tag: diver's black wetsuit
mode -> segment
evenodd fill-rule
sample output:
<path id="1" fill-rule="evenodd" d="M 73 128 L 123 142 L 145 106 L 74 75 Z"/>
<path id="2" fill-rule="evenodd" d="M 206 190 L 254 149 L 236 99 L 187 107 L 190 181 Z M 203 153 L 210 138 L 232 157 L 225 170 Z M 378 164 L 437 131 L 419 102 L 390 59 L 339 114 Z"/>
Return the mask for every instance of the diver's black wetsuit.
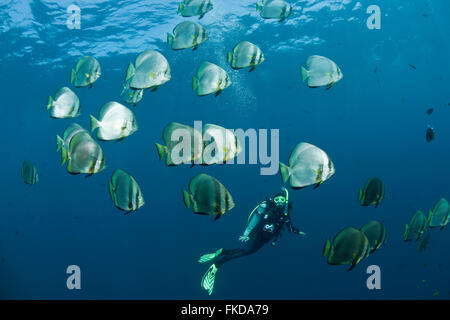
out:
<path id="1" fill-rule="evenodd" d="M 287 227 L 289 232 L 292 232 L 298 234 L 302 234 L 299 230 L 291 224 L 288 205 L 280 207 L 275 205 L 272 199 L 268 199 L 262 203 L 265 203 L 267 207 L 262 210 L 257 210 L 251 218 L 257 220 L 256 224 L 250 232 L 249 235 L 249 239 L 242 248 L 229 250 L 225 249 L 215 258 L 213 262 L 217 267 L 233 259 L 252 254 L 258 250 L 264 245 L 270 241 L 275 244 L 284 228 Z"/>

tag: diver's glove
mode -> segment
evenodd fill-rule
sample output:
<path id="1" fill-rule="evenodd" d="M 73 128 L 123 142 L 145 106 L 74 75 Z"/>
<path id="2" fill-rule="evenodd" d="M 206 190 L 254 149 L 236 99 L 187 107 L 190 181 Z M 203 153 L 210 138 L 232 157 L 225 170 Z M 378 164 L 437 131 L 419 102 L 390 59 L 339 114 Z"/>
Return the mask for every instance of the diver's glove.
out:
<path id="1" fill-rule="evenodd" d="M 306 235 L 307 234 L 301 231 L 297 228 L 293 226 L 290 226 L 290 232 L 291 232 L 298 235 L 303 236 L 304 236 Z"/>
<path id="2" fill-rule="evenodd" d="M 239 239 L 239 241 L 243 242 L 247 242 L 250 238 L 251 237 L 245 236 L 240 236 Z"/>

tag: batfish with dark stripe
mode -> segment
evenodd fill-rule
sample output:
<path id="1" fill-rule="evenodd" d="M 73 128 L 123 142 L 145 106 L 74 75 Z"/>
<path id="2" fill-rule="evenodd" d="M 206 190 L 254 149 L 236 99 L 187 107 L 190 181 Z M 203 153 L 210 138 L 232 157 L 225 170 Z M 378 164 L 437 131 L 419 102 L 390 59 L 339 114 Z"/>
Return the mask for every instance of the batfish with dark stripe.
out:
<path id="1" fill-rule="evenodd" d="M 64 163 L 68 159 L 67 171 L 71 174 L 80 174 L 84 173 L 88 176 L 99 172 L 105 169 L 105 159 L 103 151 L 99 144 L 92 138 L 88 132 L 82 130 L 75 134 L 70 140 L 68 148 L 65 144 L 61 146 L 63 155 L 62 163 Z"/>
<path id="2" fill-rule="evenodd" d="M 348 271 L 352 270 L 354 266 L 369 255 L 370 249 L 369 241 L 363 232 L 352 227 L 347 227 L 341 231 L 334 237 L 333 242 L 326 240 L 322 256 L 328 256 L 327 263 L 331 265 L 345 265 L 349 263 L 350 267 Z"/>
<path id="3" fill-rule="evenodd" d="M 165 146 L 155 142 L 160 161 L 167 155 L 165 162 L 167 166 L 173 166 L 181 164 L 190 164 L 200 159 L 202 155 L 203 144 L 202 135 L 199 131 L 187 125 L 175 122 L 171 122 L 163 129 L 163 139 Z M 190 147 L 190 152 L 185 154 L 184 142 L 188 143 Z M 189 138 L 190 141 L 184 141 Z"/>
<path id="4" fill-rule="evenodd" d="M 25 160 L 22 165 L 21 171 L 21 175 L 25 183 L 29 185 L 33 185 L 37 183 L 38 181 L 38 174 L 36 168 L 29 160 Z"/>
<path id="5" fill-rule="evenodd" d="M 200 174 L 191 179 L 189 186 L 189 192 L 183 190 L 183 199 L 186 206 L 188 208 L 192 207 L 194 213 L 206 215 L 216 215 L 215 220 L 219 218 L 224 214 L 232 209 L 235 205 L 229 191 L 215 178 L 206 174 Z"/>
<path id="6" fill-rule="evenodd" d="M 404 241 L 406 242 L 414 240 L 418 241 L 421 237 L 422 236 L 427 225 L 427 220 L 423 212 L 419 210 L 413 215 L 413 216 L 410 221 L 410 223 L 406 225 L 403 237 L 404 237 Z"/>
<path id="7" fill-rule="evenodd" d="M 385 189 L 384 185 L 381 180 L 375 177 L 371 177 L 365 184 L 364 189 L 360 189 L 358 198 L 360 202 L 361 206 L 366 206 L 375 205 L 375 209 L 379 204 L 384 198 L 385 196 Z"/>
<path id="8" fill-rule="evenodd" d="M 430 210 L 428 220 L 430 229 L 431 228 L 440 227 L 441 229 L 445 227 L 449 221 L 450 217 L 450 210 L 448 201 L 444 198 L 441 198 L 436 204 L 433 210 Z"/>
<path id="9" fill-rule="evenodd" d="M 109 185 L 109 192 L 112 200 L 114 204 L 118 209 L 129 212 L 137 210 L 145 204 L 144 198 L 140 188 L 135 179 L 130 175 L 126 172 L 120 169 L 118 169 L 113 172 Z"/>
<path id="10" fill-rule="evenodd" d="M 359 230 L 365 234 L 369 241 L 370 253 L 372 253 L 380 248 L 386 241 L 387 234 L 385 226 L 380 222 L 375 220 L 371 220 L 365 224 Z"/>

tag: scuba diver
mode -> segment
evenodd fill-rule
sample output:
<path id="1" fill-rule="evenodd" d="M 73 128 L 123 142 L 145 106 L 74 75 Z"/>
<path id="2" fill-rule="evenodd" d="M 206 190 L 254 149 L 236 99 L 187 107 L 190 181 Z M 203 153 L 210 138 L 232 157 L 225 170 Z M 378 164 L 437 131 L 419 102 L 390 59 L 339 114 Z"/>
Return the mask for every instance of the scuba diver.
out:
<path id="1" fill-rule="evenodd" d="M 202 288 L 208 291 L 211 296 L 214 286 L 216 272 L 221 265 L 233 259 L 239 258 L 253 253 L 257 251 L 268 242 L 275 245 L 286 226 L 288 231 L 298 235 L 304 236 L 306 234 L 292 225 L 289 212 L 291 205 L 288 200 L 288 192 L 286 188 L 282 187 L 283 193 L 276 194 L 273 199 L 268 198 L 257 206 L 250 214 L 247 227 L 244 232 L 238 239 L 245 244 L 241 248 L 229 250 L 222 248 L 213 253 L 202 255 L 198 262 L 201 263 L 211 262 L 211 265 L 203 277 L 201 283 Z"/>

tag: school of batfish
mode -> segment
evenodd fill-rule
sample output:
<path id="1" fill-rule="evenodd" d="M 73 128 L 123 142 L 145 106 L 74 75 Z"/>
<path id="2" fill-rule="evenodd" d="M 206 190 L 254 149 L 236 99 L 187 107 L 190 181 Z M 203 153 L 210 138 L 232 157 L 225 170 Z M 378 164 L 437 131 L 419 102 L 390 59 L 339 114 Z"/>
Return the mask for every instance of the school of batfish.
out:
<path id="1" fill-rule="evenodd" d="M 100 109 L 97 116 L 90 115 L 90 132 L 75 122 L 68 125 L 61 135 L 56 135 L 57 149 L 61 154 L 61 164 L 67 164 L 66 169 L 71 175 L 81 174 L 92 175 L 100 172 L 106 168 L 107 161 L 101 145 L 103 141 L 122 140 L 138 131 L 138 122 L 131 109 L 116 101 L 108 101 Z M 241 144 L 233 132 L 217 124 L 206 124 L 201 132 L 185 124 L 170 122 L 163 129 L 161 143 L 155 143 L 159 158 L 168 166 L 191 164 L 211 165 L 225 162 L 234 158 L 243 150 Z M 349 265 L 350 269 L 376 251 L 387 241 L 386 227 L 379 221 L 371 220 L 358 229 L 350 226 L 339 231 L 332 241 L 326 240 L 322 255 L 327 257 L 327 263 L 331 265 Z M 315 145 L 302 141 L 295 146 L 285 163 L 278 163 L 282 182 L 294 189 L 300 189 L 310 186 L 316 189 L 335 174 L 335 165 L 327 153 Z M 169 61 L 157 50 L 144 50 L 127 66 L 121 97 L 124 103 L 135 106 L 141 101 L 145 91 L 154 91 L 172 79 Z M 213 215 L 217 219 L 235 207 L 231 193 L 219 180 L 202 172 L 191 179 L 182 194 L 183 203 L 196 214 Z M 427 216 L 419 209 L 412 217 L 405 229 L 403 240 L 407 242 L 423 239 L 419 244 L 419 251 L 425 250 L 430 238 L 430 228 L 445 228 L 450 218 L 449 203 L 442 197 Z M 115 207 L 127 213 L 138 210 L 145 204 L 143 194 L 135 178 L 122 169 L 115 169 L 108 184 L 110 197 Z M 335 62 L 321 55 L 313 55 L 306 58 L 297 75 L 310 88 L 324 87 L 330 89 L 343 79 L 343 73 Z M 232 78 L 221 66 L 209 61 L 203 61 L 192 78 L 192 91 L 199 96 L 212 95 L 217 96 L 233 84 Z M 172 33 L 167 33 L 167 45 L 173 50 L 198 49 L 208 38 L 208 30 L 198 22 L 184 21 L 174 27 Z M 247 69 L 252 72 L 262 63 L 270 63 L 259 46 L 243 39 L 227 52 L 226 61 L 233 70 Z M 57 119 L 80 117 L 82 104 L 76 93 L 70 87 L 62 86 L 48 100 L 47 107 L 50 117 Z M 79 59 L 70 73 L 70 83 L 75 88 L 87 87 L 91 89 L 101 76 L 101 67 L 97 59 L 91 56 L 85 56 Z M 359 191 L 358 200 L 363 207 L 370 206 L 378 207 L 385 197 L 385 186 L 378 177 L 370 177 Z M 263 19 L 275 19 L 281 22 L 293 15 L 293 8 L 284 0 L 264 0 L 257 3 L 257 11 Z M 202 18 L 214 8 L 211 0 L 184 0 L 179 4 L 178 11 L 181 16 Z M 29 160 L 22 162 L 21 175 L 26 184 L 33 185 L 39 181 L 36 167 Z M 172 140 L 173 135 L 178 129 L 187 132 L 191 141 L 191 153 L 180 154 L 177 141 Z M 434 139 L 433 128 L 427 128 L 427 142 Z M 212 154 L 206 152 L 209 147 L 219 151 Z"/>

